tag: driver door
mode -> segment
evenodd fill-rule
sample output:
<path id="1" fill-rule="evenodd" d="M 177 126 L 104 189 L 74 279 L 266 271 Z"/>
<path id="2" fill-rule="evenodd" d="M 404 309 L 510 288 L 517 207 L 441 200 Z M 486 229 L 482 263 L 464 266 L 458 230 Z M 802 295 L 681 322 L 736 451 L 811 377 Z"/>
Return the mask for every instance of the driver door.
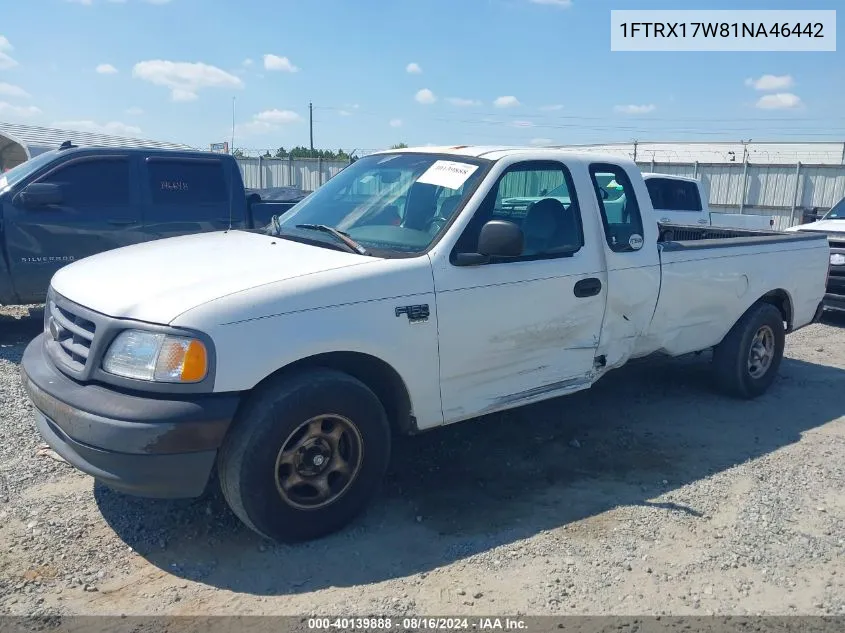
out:
<path id="1" fill-rule="evenodd" d="M 590 385 L 607 295 L 607 283 L 599 248 L 585 241 L 580 210 L 569 168 L 556 161 L 525 161 L 510 166 L 489 192 L 459 240 L 455 251 L 474 252 L 482 224 L 491 219 L 507 220 L 525 226 L 526 221 L 531 222 L 532 206 L 549 197 L 557 201 L 561 216 L 555 222 L 571 223 L 565 244 L 573 244 L 575 251 L 562 255 L 549 250 L 539 251 L 526 241 L 524 256 L 473 266 L 456 266 L 452 259 L 434 267 L 440 354 L 441 397 L 446 424 L 577 390 Z M 557 190 L 555 197 L 547 194 L 561 185 L 566 191 Z"/>

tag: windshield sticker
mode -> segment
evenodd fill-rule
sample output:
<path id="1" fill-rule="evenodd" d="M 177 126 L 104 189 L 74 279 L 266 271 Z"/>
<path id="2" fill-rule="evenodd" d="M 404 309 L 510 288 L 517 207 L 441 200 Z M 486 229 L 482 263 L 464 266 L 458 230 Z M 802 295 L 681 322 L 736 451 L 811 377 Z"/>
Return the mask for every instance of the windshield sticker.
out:
<path id="1" fill-rule="evenodd" d="M 460 188 L 466 181 L 478 168 L 478 166 L 465 163 L 450 161 L 438 160 L 416 180 L 419 183 L 429 184 L 445 187 L 449 189 L 456 190 Z"/>

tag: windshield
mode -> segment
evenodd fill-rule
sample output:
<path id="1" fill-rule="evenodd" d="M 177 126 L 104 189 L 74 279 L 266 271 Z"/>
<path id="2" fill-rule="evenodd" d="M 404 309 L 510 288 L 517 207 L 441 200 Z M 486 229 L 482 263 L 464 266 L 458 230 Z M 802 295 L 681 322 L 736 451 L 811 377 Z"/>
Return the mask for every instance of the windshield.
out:
<path id="1" fill-rule="evenodd" d="M 7 188 L 13 186 L 29 174 L 52 161 L 57 151 L 48 151 L 24 162 L 8 171 L 0 174 L 0 192 Z"/>
<path id="2" fill-rule="evenodd" d="M 840 219 L 845 219 L 845 198 L 843 198 L 826 213 L 822 218 L 823 220 Z"/>
<path id="3" fill-rule="evenodd" d="M 271 231 L 280 235 L 336 243 L 330 235 L 303 228 L 302 225 L 324 225 L 343 232 L 367 250 L 407 253 L 421 253 L 435 240 L 482 179 L 489 161 L 459 156 L 407 153 L 373 155 L 359 159 L 285 214 Z"/>

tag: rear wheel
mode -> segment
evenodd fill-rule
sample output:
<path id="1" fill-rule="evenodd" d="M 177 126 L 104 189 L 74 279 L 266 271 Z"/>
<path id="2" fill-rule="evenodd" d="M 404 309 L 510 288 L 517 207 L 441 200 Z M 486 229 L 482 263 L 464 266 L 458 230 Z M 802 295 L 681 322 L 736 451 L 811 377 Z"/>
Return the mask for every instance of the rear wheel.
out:
<path id="1" fill-rule="evenodd" d="M 713 363 L 716 381 L 721 389 L 730 395 L 746 399 L 752 399 L 762 394 L 770 387 L 776 376 L 782 359 L 785 342 L 785 329 L 782 315 L 776 307 L 767 303 L 757 303 L 744 314 L 714 351 Z"/>
<path id="2" fill-rule="evenodd" d="M 320 537 L 343 527 L 362 511 L 379 487 L 389 462 L 390 450 L 390 431 L 384 408 L 371 390 L 355 378 L 335 370 L 319 369 L 270 381 L 250 397 L 237 419 L 220 452 L 218 466 L 223 494 L 232 510 L 248 527 L 268 538 L 281 541 L 302 540 Z"/>

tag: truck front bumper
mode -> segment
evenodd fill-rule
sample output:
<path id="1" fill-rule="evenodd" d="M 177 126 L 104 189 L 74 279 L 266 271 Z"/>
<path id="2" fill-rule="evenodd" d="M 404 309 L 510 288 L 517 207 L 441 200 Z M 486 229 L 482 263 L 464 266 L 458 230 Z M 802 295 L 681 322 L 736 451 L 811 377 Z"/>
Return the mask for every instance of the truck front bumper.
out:
<path id="1" fill-rule="evenodd" d="M 213 469 L 217 452 L 230 425 L 240 400 L 240 394 L 209 394 L 184 396 L 130 393 L 95 384 L 78 383 L 57 370 L 46 355 L 43 333 L 27 346 L 20 367 L 22 381 L 34 407 L 36 427 L 46 443 L 70 464 L 114 489 L 139 496 L 162 498 L 188 498 L 202 495 Z"/>
<path id="2" fill-rule="evenodd" d="M 845 311 L 845 294 L 839 294 L 827 293 L 824 297 L 824 307 L 829 310 Z"/>

